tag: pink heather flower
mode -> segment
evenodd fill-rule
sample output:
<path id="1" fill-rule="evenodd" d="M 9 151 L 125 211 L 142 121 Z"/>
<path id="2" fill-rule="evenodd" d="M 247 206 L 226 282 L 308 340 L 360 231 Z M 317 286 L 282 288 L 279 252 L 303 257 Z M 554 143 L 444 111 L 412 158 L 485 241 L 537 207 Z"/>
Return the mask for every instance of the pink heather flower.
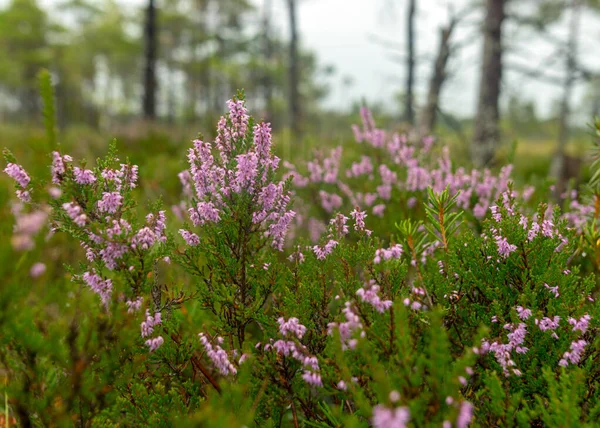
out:
<path id="1" fill-rule="evenodd" d="M 317 246 L 319 245 L 313 246 L 313 248 L 312 249 L 316 256 L 318 260 L 324 260 L 328 255 L 332 253 L 334 248 L 338 245 L 338 242 L 334 240 L 330 240 L 322 247 Z"/>
<path id="2" fill-rule="evenodd" d="M 36 278 L 44 274 L 46 270 L 46 266 L 44 263 L 38 262 L 33 265 L 32 266 L 30 270 L 30 275 L 32 278 Z"/>
<path id="3" fill-rule="evenodd" d="M 336 384 L 337 389 L 344 391 L 348 390 L 347 389 L 347 386 L 345 382 L 342 380 L 341 380 Z"/>
<path id="4" fill-rule="evenodd" d="M 435 137 L 431 136 L 426 136 L 422 138 L 423 147 L 423 151 L 426 152 L 430 151 L 435 141 Z"/>
<path id="5" fill-rule="evenodd" d="M 346 177 L 358 177 L 362 175 L 368 175 L 372 174 L 373 170 L 373 165 L 369 157 L 363 155 L 360 162 L 353 162 L 351 168 L 346 171 Z"/>
<path id="6" fill-rule="evenodd" d="M 249 116 L 246 109 L 244 101 L 240 100 L 228 100 L 227 104 L 229 111 L 229 118 L 232 124 L 232 132 L 231 137 L 234 139 L 243 138 L 247 131 L 249 120 Z"/>
<path id="7" fill-rule="evenodd" d="M 373 408 L 373 415 L 371 421 L 374 428 L 406 428 L 410 419 L 410 413 L 408 407 L 400 407 L 393 409 L 388 408 L 380 404 Z"/>
<path id="8" fill-rule="evenodd" d="M 263 123 L 256 124 L 253 129 L 254 133 L 254 146 L 256 147 L 256 151 L 260 159 L 265 159 L 269 157 L 271 150 L 272 141 L 271 140 L 271 128 L 269 123 L 261 122 Z"/>
<path id="9" fill-rule="evenodd" d="M 188 212 L 194 226 L 201 226 L 208 222 L 217 223 L 220 219 L 219 211 L 212 202 L 201 202 L 197 204 L 196 209 L 192 208 L 189 209 Z"/>
<path id="10" fill-rule="evenodd" d="M 516 327 L 511 324 L 507 324 L 503 327 L 511 332 L 506 336 L 510 341 L 506 344 L 497 341 L 490 344 L 487 340 L 482 340 L 482 345 L 480 350 L 482 354 L 489 352 L 495 353 L 495 358 L 502 368 L 505 376 L 508 377 L 510 373 L 509 369 L 512 369 L 514 374 L 516 374 L 514 370 L 515 363 L 510 356 L 513 351 L 522 354 L 527 352 L 528 348 L 522 346 L 527 332 L 526 329 L 526 324 L 520 323 Z"/>
<path id="11" fill-rule="evenodd" d="M 55 151 L 51 154 L 53 158 L 51 167 L 52 181 L 55 184 L 60 184 L 62 180 L 62 176 L 66 173 L 66 167 L 65 162 L 71 162 L 72 158 L 69 155 L 61 156 L 59 152 Z"/>
<path id="12" fill-rule="evenodd" d="M 492 211 L 492 215 L 493 219 L 497 222 L 500 222 L 502 217 L 498 206 L 491 206 L 490 209 L 491 213 Z"/>
<path id="13" fill-rule="evenodd" d="M 356 295 L 360 297 L 362 302 L 368 303 L 376 310 L 381 313 L 383 313 L 392 306 L 393 302 L 390 300 L 383 300 L 379 297 L 378 292 L 380 290 L 380 286 L 376 284 L 372 279 L 368 284 L 365 285 L 365 288 L 360 288 L 356 291 Z"/>
<path id="14" fill-rule="evenodd" d="M 356 347 L 357 343 L 356 339 L 352 339 L 352 336 L 357 332 L 363 329 L 359 316 L 355 313 L 350 302 L 346 302 L 345 307 L 342 311 L 344 314 L 346 321 L 341 323 L 328 323 L 328 334 L 331 336 L 336 328 L 339 332 L 343 350 L 349 349 L 353 349 Z"/>
<path id="15" fill-rule="evenodd" d="M 137 186 L 138 174 L 139 169 L 137 165 L 132 165 L 122 164 L 119 172 L 119 177 L 125 178 L 127 186 L 131 189 L 135 188 Z M 120 184 L 118 188 L 120 191 Z"/>
<path id="16" fill-rule="evenodd" d="M 156 312 L 153 317 L 147 308 L 145 315 L 146 316 L 145 321 L 142 322 L 140 326 L 141 328 L 141 336 L 146 337 L 151 336 L 154 331 L 154 326 L 162 324 L 161 312 Z"/>
<path id="17" fill-rule="evenodd" d="M 237 169 L 235 175 L 235 180 L 233 186 L 235 192 L 239 193 L 244 190 L 253 191 L 258 172 L 258 156 L 253 151 L 245 154 L 239 155 L 236 157 L 237 161 Z"/>
<path id="18" fill-rule="evenodd" d="M 16 217 L 16 223 L 14 229 L 15 235 L 25 235 L 32 236 L 38 233 L 43 227 L 46 223 L 48 216 L 46 212 L 41 210 L 37 210 L 30 213 L 20 214 L 22 213 L 15 213 Z"/>
<path id="19" fill-rule="evenodd" d="M 530 230 L 528 232 L 528 241 L 533 241 L 533 240 L 538 234 L 540 230 L 540 226 L 536 221 L 532 222 Z"/>
<path id="20" fill-rule="evenodd" d="M 104 192 L 102 199 L 98 203 L 98 211 L 101 213 L 105 213 L 114 214 L 121 207 L 123 200 L 123 196 L 118 192 Z"/>
<path id="21" fill-rule="evenodd" d="M 145 345 L 149 347 L 149 352 L 153 352 L 159 348 L 164 342 L 164 340 L 162 336 L 158 336 L 158 337 L 150 339 L 145 342 Z"/>
<path id="22" fill-rule="evenodd" d="M 90 271 L 92 272 L 85 272 L 81 277 L 84 282 L 91 288 L 94 293 L 98 294 L 101 299 L 102 303 L 106 306 L 108 306 L 112 293 L 112 281 L 109 279 L 103 279 L 97 274 L 95 270 Z"/>
<path id="23" fill-rule="evenodd" d="M 555 316 L 552 318 L 544 317 L 543 319 L 539 321 L 536 318 L 535 322 L 542 331 L 553 330 L 554 330 L 559 327 L 560 316 Z"/>
<path id="24" fill-rule="evenodd" d="M 49 195 L 54 199 L 58 199 L 62 194 L 62 190 L 57 187 L 51 186 L 48 190 Z"/>
<path id="25" fill-rule="evenodd" d="M 384 204 L 380 204 L 373 206 L 372 211 L 373 215 L 374 215 L 381 218 L 384 214 L 384 211 L 386 207 Z"/>
<path id="26" fill-rule="evenodd" d="M 552 293 L 553 293 L 556 298 L 560 296 L 558 286 L 552 287 L 545 283 L 544 286 L 547 289 Z"/>
<path id="27" fill-rule="evenodd" d="M 376 264 L 392 259 L 399 259 L 403 253 L 403 248 L 400 244 L 396 244 L 388 249 L 383 248 L 377 249 L 375 253 L 375 257 L 373 261 Z"/>
<path id="28" fill-rule="evenodd" d="M 494 236 L 494 238 L 498 247 L 498 254 L 504 258 L 507 258 L 512 252 L 516 251 L 517 247 L 515 246 L 517 245 L 509 244 L 506 238 L 496 235 L 498 236 Z"/>
<path id="29" fill-rule="evenodd" d="M 204 333 L 199 333 L 198 335 L 207 355 L 212 362 L 215 367 L 222 375 L 226 376 L 231 374 L 235 375 L 237 373 L 237 369 L 235 367 L 230 361 L 226 351 L 218 344 L 215 345 L 211 344 L 207 337 Z M 220 342 L 219 338 L 217 338 L 217 342 Z"/>
<path id="30" fill-rule="evenodd" d="M 463 376 L 458 376 L 458 379 L 461 384 L 461 385 L 465 386 L 467 385 L 467 381 L 465 377 Z"/>
<path id="31" fill-rule="evenodd" d="M 73 170 L 74 178 L 75 182 L 82 185 L 86 185 L 94 183 L 96 180 L 96 178 L 91 170 L 84 170 L 80 168 L 74 166 Z"/>
<path id="32" fill-rule="evenodd" d="M 570 346 L 571 351 L 569 353 L 568 351 L 564 353 L 562 358 L 559 362 L 559 366 L 566 367 L 570 364 L 568 363 L 574 364 L 578 364 L 581 360 L 582 355 L 585 351 L 585 347 L 588 343 L 584 340 L 578 340 L 572 342 Z"/>
<path id="33" fill-rule="evenodd" d="M 128 308 L 127 312 L 129 313 L 133 313 L 139 311 L 143 302 L 143 297 L 139 296 L 134 300 L 127 300 L 125 303 Z"/>
<path id="34" fill-rule="evenodd" d="M 272 346 L 277 352 L 284 356 L 294 355 L 298 353 L 295 342 L 282 340 L 277 340 Z"/>
<path id="35" fill-rule="evenodd" d="M 400 399 L 400 394 L 398 391 L 394 390 L 389 393 L 389 398 L 390 402 L 395 403 L 399 401 Z"/>
<path id="36" fill-rule="evenodd" d="M 316 387 L 323 387 L 322 382 L 320 374 L 306 370 L 303 374 L 302 377 L 305 382 L 311 386 Z"/>
<path id="37" fill-rule="evenodd" d="M 124 234 L 127 235 L 131 232 L 131 225 L 127 221 L 123 219 L 119 219 L 119 221 L 115 220 L 112 220 L 112 226 L 106 228 L 106 233 L 109 239 L 113 239 Z"/>
<path id="38" fill-rule="evenodd" d="M 289 256 L 288 259 L 288 260 L 292 262 L 296 261 L 299 263 L 303 263 L 305 259 L 305 257 L 303 253 L 301 252 L 300 247 L 301 246 L 298 246 L 296 251 Z"/>
<path id="39" fill-rule="evenodd" d="M 459 413 L 457 418 L 456 423 L 457 428 L 465 428 L 471 423 L 473 416 L 473 405 L 467 401 L 463 401 L 460 406 Z"/>
<path id="40" fill-rule="evenodd" d="M 106 247 L 100 250 L 99 254 L 108 269 L 113 270 L 118 267 L 117 260 L 121 259 L 129 250 L 129 246 L 120 243 L 114 242 L 107 242 Z"/>
<path id="41" fill-rule="evenodd" d="M 295 212 L 290 210 L 285 212 L 279 216 L 275 215 L 274 217 L 279 217 L 277 221 L 269 225 L 266 233 L 265 231 L 265 236 L 268 236 L 272 238 L 272 247 L 278 249 L 279 251 L 283 251 L 283 246 L 286 234 L 293 219 L 296 215 Z"/>
<path id="42" fill-rule="evenodd" d="M 196 234 L 180 228 L 179 232 L 180 234 L 184 239 L 188 245 L 192 246 L 196 246 L 200 244 L 200 240 L 198 236 Z"/>
<path id="43" fill-rule="evenodd" d="M 369 236 L 371 232 L 369 230 L 365 229 L 365 223 L 364 221 L 367 216 L 366 212 L 362 211 L 358 211 L 358 207 L 350 213 L 351 217 L 354 219 L 355 223 L 354 228 L 357 232 L 364 231 L 368 234 Z"/>
<path id="44" fill-rule="evenodd" d="M 17 198 L 26 203 L 32 202 L 31 201 L 31 195 L 29 191 L 17 190 L 15 191 Z"/>
<path id="45" fill-rule="evenodd" d="M 335 217 L 330 220 L 330 225 L 332 228 L 334 233 L 339 237 L 345 236 L 350 231 L 347 225 L 348 217 L 347 217 L 340 213 L 338 213 Z"/>
<path id="46" fill-rule="evenodd" d="M 139 248 L 143 250 L 148 250 L 156 241 L 156 236 L 154 232 L 148 227 L 144 227 L 133 237 L 131 247 L 135 249 L 135 248 Z"/>
<path id="47" fill-rule="evenodd" d="M 517 306 L 516 308 L 518 315 L 521 320 L 526 320 L 532 315 L 532 311 L 530 309 L 526 309 L 521 306 Z"/>
<path id="48" fill-rule="evenodd" d="M 63 208 L 66 212 L 68 216 L 72 219 L 75 224 L 81 227 L 85 226 L 87 220 L 87 216 L 83 212 L 82 208 L 74 202 L 69 202 L 62 205 Z"/>
<path id="49" fill-rule="evenodd" d="M 305 326 L 299 323 L 299 320 L 296 318 L 290 318 L 286 321 L 282 316 L 278 320 L 280 333 L 284 336 L 287 336 L 289 332 L 298 338 L 301 339 L 307 330 Z"/>
<path id="50" fill-rule="evenodd" d="M 329 213 L 334 211 L 342 206 L 343 201 L 342 197 L 336 194 L 331 194 L 322 190 L 318 192 L 319 194 L 321 202 L 321 206 Z"/>
<path id="51" fill-rule="evenodd" d="M 27 187 L 30 182 L 30 178 L 26 171 L 19 165 L 12 163 L 8 163 L 6 167 L 3 171 L 13 179 L 19 186 L 23 188 L 23 189 Z"/>
<path id="52" fill-rule="evenodd" d="M 583 335 L 587 330 L 589 326 L 589 321 L 591 320 L 591 316 L 588 314 L 586 314 L 583 316 L 578 320 L 574 318 L 568 318 L 569 325 L 570 324 L 574 326 L 572 330 L 572 331 L 576 331 L 579 330 Z"/>
<path id="53" fill-rule="evenodd" d="M 112 183 L 111 182 L 115 184 L 117 189 L 121 189 L 122 181 L 123 171 L 119 171 L 108 168 L 105 168 L 101 173 L 102 178 L 108 183 Z"/>

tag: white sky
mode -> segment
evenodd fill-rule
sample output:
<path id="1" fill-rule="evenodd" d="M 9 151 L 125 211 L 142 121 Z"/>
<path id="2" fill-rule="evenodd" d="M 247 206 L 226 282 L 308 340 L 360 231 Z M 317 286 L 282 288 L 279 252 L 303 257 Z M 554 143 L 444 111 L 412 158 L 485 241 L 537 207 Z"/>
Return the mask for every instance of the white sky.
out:
<path id="1" fill-rule="evenodd" d="M 321 64 L 333 65 L 337 71 L 330 83 L 331 92 L 325 104 L 329 107 L 348 109 L 351 101 L 364 97 L 371 102 L 381 102 L 388 106 L 395 106 L 392 96 L 403 88 L 404 65 L 390 60 L 391 52 L 369 40 L 369 35 L 375 34 L 381 38 L 394 41 L 402 46 L 405 42 L 405 12 L 407 0 L 299 0 L 298 17 L 302 47 L 315 51 Z M 450 64 L 454 72 L 447 84 L 442 96 L 442 109 L 460 116 L 472 115 L 475 110 L 479 77 L 478 66 L 481 55 L 481 40 L 474 25 L 479 15 L 475 11 L 470 24 L 459 28 L 456 34 L 458 40 L 473 39 Z M 437 48 L 439 27 L 447 21 L 449 4 L 459 11 L 473 0 L 419 0 L 417 16 L 417 54 L 424 57 L 416 73 L 417 101 L 424 99 L 431 68 L 432 56 Z M 554 102 L 562 94 L 558 87 L 507 72 L 504 79 L 504 101 L 510 93 L 518 94 L 522 98 L 536 100 L 539 115 L 546 116 L 550 113 Z M 508 44 L 513 40 L 519 40 L 519 63 L 535 67 L 553 58 L 548 45 L 525 34 L 504 26 Z M 600 39 L 599 19 L 585 12 L 582 21 L 580 59 L 590 67 L 600 68 L 600 57 L 594 47 Z M 276 30 L 284 37 L 288 37 L 286 0 L 271 0 Z M 579 85 L 572 100 L 578 121 L 587 121 L 582 102 L 585 85 Z M 122 4 L 133 7 L 145 4 L 147 0 L 119 0 Z M 552 34 L 564 37 L 566 25 L 557 25 Z M 344 88 L 342 81 L 345 76 L 352 78 L 353 86 Z M 43 5 L 54 5 L 57 0 L 40 0 Z M 265 0 L 251 0 L 260 9 Z M 548 71 L 561 66 L 560 62 L 548 66 Z M 522 0 L 517 1 L 517 11 L 521 11 Z M 9 0 L 0 0 L 1 7 Z M 554 74 L 561 75 L 559 69 Z"/>

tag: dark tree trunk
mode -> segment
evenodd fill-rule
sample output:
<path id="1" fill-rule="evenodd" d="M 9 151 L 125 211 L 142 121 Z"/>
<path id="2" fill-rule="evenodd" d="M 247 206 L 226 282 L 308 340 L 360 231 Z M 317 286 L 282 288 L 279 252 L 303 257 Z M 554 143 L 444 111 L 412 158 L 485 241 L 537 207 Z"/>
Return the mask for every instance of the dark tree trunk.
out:
<path id="1" fill-rule="evenodd" d="M 408 52 L 406 64 L 406 83 L 405 106 L 405 111 L 404 113 L 406 122 L 412 125 L 414 124 L 414 107 L 413 103 L 414 81 L 415 57 L 415 33 L 414 29 L 416 10 L 416 0 L 409 0 L 407 18 L 407 52 Z"/>
<path id="2" fill-rule="evenodd" d="M 571 0 L 571 15 L 565 61 L 566 71 L 563 89 L 563 96 L 561 101 L 559 118 L 558 141 L 557 148 L 552 160 L 550 171 L 550 176 L 558 181 L 562 180 L 565 161 L 565 149 L 569 139 L 569 128 L 570 102 L 575 81 L 575 77 L 577 66 L 577 54 L 580 20 L 580 0 Z M 564 183 L 557 182 L 557 192 L 556 196 L 560 196 Z"/>
<path id="3" fill-rule="evenodd" d="M 157 89 L 156 70 L 157 48 L 157 22 L 155 0 L 149 0 L 146 13 L 145 32 L 145 58 L 144 81 L 143 113 L 145 118 L 151 120 L 155 119 L 156 115 L 156 95 Z"/>
<path id="4" fill-rule="evenodd" d="M 487 164 L 493 159 L 499 138 L 499 103 L 502 75 L 502 24 L 505 18 L 505 6 L 506 0 L 487 0 L 487 12 L 485 20 L 483 55 L 480 80 L 478 106 L 475 121 L 471 152 L 473 162 L 478 168 Z"/>
<path id="5" fill-rule="evenodd" d="M 296 0 L 287 0 L 288 4 L 290 34 L 289 57 L 289 125 L 295 138 L 298 134 L 300 129 L 301 112 L 299 88 L 299 72 L 298 49 L 298 35 L 296 9 Z"/>
<path id="6" fill-rule="evenodd" d="M 447 76 L 446 70 L 448 61 L 451 53 L 450 48 L 450 39 L 455 26 L 455 21 L 452 20 L 447 27 L 440 30 L 440 42 L 434 65 L 434 69 L 430 81 L 428 92 L 427 103 L 423 111 L 420 123 L 420 134 L 424 136 L 432 133 L 434 129 L 437 117 L 437 112 L 439 108 L 439 101 L 442 88 Z"/>

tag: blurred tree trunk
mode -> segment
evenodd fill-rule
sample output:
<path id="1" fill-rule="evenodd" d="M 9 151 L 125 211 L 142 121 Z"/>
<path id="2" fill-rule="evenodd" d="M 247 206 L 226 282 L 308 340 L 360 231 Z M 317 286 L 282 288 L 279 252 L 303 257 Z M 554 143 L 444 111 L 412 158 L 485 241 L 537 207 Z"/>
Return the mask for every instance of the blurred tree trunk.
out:
<path id="1" fill-rule="evenodd" d="M 143 113 L 145 118 L 151 120 L 155 119 L 156 115 L 156 92 L 157 88 L 156 71 L 157 47 L 157 29 L 156 8 L 154 0 L 148 0 L 148 6 L 146 11 L 145 24 L 145 58 L 144 81 Z"/>
<path id="2" fill-rule="evenodd" d="M 561 101 L 558 125 L 559 126 L 557 148 L 552 160 L 550 171 L 550 176 L 558 181 L 562 180 L 565 161 L 565 149 L 569 139 L 569 126 L 570 104 L 577 71 L 577 52 L 579 35 L 581 8 L 581 4 L 580 0 L 571 0 L 571 11 L 568 40 L 565 49 L 566 72 L 563 87 L 563 96 Z M 564 183 L 557 183 L 557 192 L 556 196 L 559 196 Z"/>
<path id="3" fill-rule="evenodd" d="M 478 106 L 475 121 L 471 152 L 472 160 L 477 167 L 481 167 L 487 164 L 493 159 L 499 138 L 499 103 L 502 75 L 502 24 L 505 18 L 505 5 L 507 0 L 486 0 L 486 15 L 484 27 L 484 42 L 480 81 Z"/>
<path id="4" fill-rule="evenodd" d="M 272 109 L 273 87 L 271 75 L 272 46 L 270 30 L 271 22 L 271 14 L 272 4 L 271 0 L 264 0 L 263 23 L 263 51 L 265 64 L 264 65 L 263 75 L 264 107 L 266 111 L 267 119 L 269 119 L 272 113 Z"/>
<path id="5" fill-rule="evenodd" d="M 423 111 L 420 122 L 420 134 L 424 136 L 432 133 L 434 129 L 437 117 L 437 112 L 439 108 L 439 101 L 442 88 L 447 76 L 446 70 L 448 61 L 450 56 L 450 38 L 455 27 L 456 22 L 453 18 L 446 28 L 440 29 L 440 42 L 434 65 L 434 69 L 430 81 L 428 92 L 427 103 Z"/>
<path id="6" fill-rule="evenodd" d="M 290 33 L 289 58 L 289 125 L 294 137 L 297 137 L 300 129 L 300 121 L 301 111 L 299 89 L 299 72 L 298 49 L 298 34 L 296 10 L 296 0 L 287 0 L 288 6 Z"/>
<path id="7" fill-rule="evenodd" d="M 414 80 L 415 58 L 415 34 L 414 27 L 416 11 L 416 0 L 409 0 L 407 18 L 407 52 L 408 52 L 406 64 L 406 85 L 404 120 L 413 126 L 414 123 L 414 107 L 413 102 Z"/>

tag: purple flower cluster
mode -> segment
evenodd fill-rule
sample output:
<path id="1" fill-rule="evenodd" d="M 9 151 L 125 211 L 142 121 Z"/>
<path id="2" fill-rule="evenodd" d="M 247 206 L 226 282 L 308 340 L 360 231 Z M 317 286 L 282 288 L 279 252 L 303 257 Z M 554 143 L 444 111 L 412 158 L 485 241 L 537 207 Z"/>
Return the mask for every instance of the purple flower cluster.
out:
<path id="1" fill-rule="evenodd" d="M 373 413 L 371 421 L 374 428 L 403 428 L 407 427 L 410 420 L 410 410 L 406 407 L 399 407 L 391 409 L 383 405 L 379 404 L 373 408 Z"/>
<path id="2" fill-rule="evenodd" d="M 293 335 L 299 339 L 301 339 L 306 332 L 307 329 L 304 325 L 300 324 L 298 319 L 293 317 L 288 319 L 286 322 L 282 316 L 278 320 L 280 333 L 285 337 L 289 334 Z"/>
<path id="3" fill-rule="evenodd" d="M 141 332 L 141 337 L 144 338 L 148 337 L 154 333 L 154 328 L 158 325 L 162 324 L 162 318 L 160 312 L 155 312 L 154 316 L 151 315 L 149 310 L 147 308 L 145 315 L 145 320 L 140 324 Z M 164 342 L 164 340 L 161 336 L 157 336 L 157 337 L 149 339 L 145 341 L 145 345 L 148 346 L 150 352 L 152 352 L 159 348 Z M 139 299 L 131 305 L 128 305 L 129 307 L 128 313 L 129 311 L 136 306 L 141 306 L 141 298 L 137 298 Z"/>
<path id="4" fill-rule="evenodd" d="M 219 157 L 215 158 L 212 144 L 196 139 L 193 146 L 188 152 L 189 173 L 179 174 L 184 186 L 184 195 L 194 188 L 194 197 L 188 209 L 188 215 L 194 226 L 201 226 L 207 223 L 219 223 L 223 212 L 229 212 L 241 194 L 250 196 L 249 208 L 252 213 L 252 220 L 271 241 L 273 247 L 282 251 L 286 233 L 296 213 L 288 208 L 290 201 L 290 193 L 286 190 L 283 182 L 272 183 L 272 177 L 278 167 L 279 159 L 271 154 L 271 130 L 269 124 L 261 123 L 254 126 L 252 144 L 247 142 L 248 126 L 248 114 L 243 102 L 239 100 L 229 100 L 228 105 L 230 114 L 219 121 L 215 144 Z M 189 245 L 196 245 L 195 234 L 180 232 Z"/>
<path id="5" fill-rule="evenodd" d="M 585 347 L 588 343 L 584 340 L 580 339 L 572 342 L 570 346 L 570 351 L 565 352 L 562 357 L 558 364 L 563 367 L 568 367 L 569 363 L 574 365 L 579 363 L 583 354 L 585 351 Z"/>
<path id="6" fill-rule="evenodd" d="M 59 152 L 55 151 L 52 154 L 52 163 L 51 168 L 52 182 L 55 184 L 61 184 L 64 176 L 67 171 L 67 164 L 73 161 L 72 156 L 66 155 L 62 156 Z"/>
<path id="7" fill-rule="evenodd" d="M 482 340 L 481 353 L 492 352 L 502 368 L 503 372 L 506 377 L 510 376 L 511 372 L 517 376 L 521 375 L 520 369 L 514 368 L 516 364 L 512 358 L 512 352 L 514 351 L 520 354 L 524 354 L 528 352 L 528 348 L 523 346 L 524 340 L 527 333 L 527 325 L 522 323 L 517 324 L 519 325 L 509 324 L 504 325 L 504 328 L 510 332 L 507 335 L 508 343 L 504 344 L 498 341 L 490 343 L 486 340 Z"/>
<path id="8" fill-rule="evenodd" d="M 223 338 L 218 336 L 216 340 L 219 344 L 213 345 L 204 333 L 199 333 L 198 335 L 207 355 L 217 370 L 224 376 L 237 374 L 237 370 L 234 365 L 230 361 L 227 352 L 219 345 L 223 343 Z"/>
<path id="9" fill-rule="evenodd" d="M 70 202 L 68 203 L 64 203 L 62 206 L 71 220 L 79 227 L 84 227 L 87 221 L 87 215 L 84 213 L 82 208 L 74 202 Z"/>
<path id="10" fill-rule="evenodd" d="M 378 264 L 382 262 L 382 261 L 386 261 L 392 259 L 399 259 L 402 255 L 404 251 L 402 245 L 396 244 L 391 247 L 387 248 L 383 248 L 377 249 L 375 253 L 375 257 L 373 261 L 374 264 Z"/>
<path id="11" fill-rule="evenodd" d="M 353 309 L 351 302 L 346 302 L 342 312 L 345 318 L 345 322 L 337 323 L 333 322 L 328 324 L 328 334 L 333 335 L 334 331 L 337 329 L 340 335 L 340 339 L 342 343 L 342 350 L 355 349 L 359 341 L 354 337 L 356 333 L 360 331 L 360 336 L 363 337 L 365 336 L 362 323 L 360 322 L 360 318 Z"/>
<path id="12" fill-rule="evenodd" d="M 139 296 L 134 300 L 128 300 L 125 302 L 128 309 L 127 311 L 128 313 L 132 313 L 136 312 L 140 310 L 143 302 L 143 297 Z"/>
<path id="13" fill-rule="evenodd" d="M 273 339 L 263 347 L 264 351 L 275 350 L 281 357 L 289 357 L 299 362 L 303 368 L 302 378 L 309 385 L 315 387 L 323 387 L 318 360 L 315 356 L 311 355 L 306 347 L 296 341 L 303 337 L 307 330 L 305 326 L 299 323 L 298 318 L 289 318 L 287 321 L 282 317 L 278 319 L 279 328 L 279 332 L 283 338 L 273 342 Z M 257 343 L 256 348 L 260 348 L 261 344 Z"/>
<path id="14" fill-rule="evenodd" d="M 26 213 L 23 212 L 23 204 L 19 202 L 13 205 L 13 215 L 15 216 L 16 220 L 11 241 L 13 248 L 18 251 L 24 251 L 33 249 L 35 245 L 34 242 L 34 238 L 41 230 L 47 222 L 48 217 L 48 213 L 43 209 L 36 210 L 32 212 Z"/>
<path id="15" fill-rule="evenodd" d="M 361 212 L 357 206 L 350 214 L 352 218 L 353 218 L 355 223 L 354 226 L 355 231 L 359 232 L 363 232 L 364 231 L 367 235 L 368 237 L 371 233 L 371 231 L 365 228 L 365 219 L 367 216 L 366 212 L 362 211 Z"/>
<path id="16" fill-rule="evenodd" d="M 383 313 L 391 307 L 393 303 L 391 300 L 382 300 L 378 293 L 380 289 L 380 286 L 376 284 L 374 280 L 370 280 L 368 284 L 365 284 L 364 288 L 360 288 L 356 291 L 356 295 L 361 299 L 361 301 L 369 304 L 376 310 L 381 313 Z"/>
<path id="17" fill-rule="evenodd" d="M 90 288 L 90 289 L 100 297 L 103 304 L 107 307 L 109 305 L 113 289 L 112 280 L 110 279 L 103 279 L 95 270 L 91 270 L 93 271 L 86 272 L 80 277 Z"/>
<path id="18" fill-rule="evenodd" d="M 96 182 L 96 178 L 92 170 L 85 170 L 78 167 L 73 167 L 74 180 L 75 182 L 82 185 L 88 185 Z"/>
<path id="19" fill-rule="evenodd" d="M 338 245 L 338 242 L 332 239 L 331 239 L 323 246 L 316 245 L 312 247 L 312 249 L 318 260 L 324 260 L 328 255 L 332 253 L 334 248 Z"/>
<path id="20" fill-rule="evenodd" d="M 115 214 L 122 204 L 123 200 L 123 196 L 118 192 L 104 192 L 102 199 L 98 201 L 98 209 L 99 213 L 104 213 Z"/>
<path id="21" fill-rule="evenodd" d="M 364 110 L 362 127 L 353 126 L 356 142 L 370 144 L 377 152 L 374 157 L 363 156 L 346 171 L 346 177 L 340 177 L 338 173 L 342 155 L 342 146 L 335 148 L 328 157 L 324 158 L 321 153 L 317 153 L 316 158 L 305 163 L 309 174 L 303 176 L 293 164 L 283 163 L 288 170 L 286 177 L 293 177 L 293 185 L 301 189 L 313 183 L 318 189 L 321 205 L 327 213 L 342 207 L 342 201 L 347 201 L 354 206 L 367 207 L 374 216 L 382 217 L 394 189 L 413 195 L 408 198 L 406 206 L 410 209 L 414 208 L 417 201 L 426 197 L 426 191 L 429 186 L 438 194 L 448 187 L 452 195 L 459 193 L 457 203 L 459 208 L 472 211 L 477 219 L 482 219 L 498 197 L 505 193 L 504 206 L 511 204 L 510 198 L 515 195 L 508 195 L 508 184 L 512 169 L 510 165 L 503 168 L 498 175 L 493 175 L 490 170 L 466 172 L 464 168 L 457 168 L 454 172 L 448 149 L 444 148 L 440 159 L 431 161 L 430 157 L 422 156 L 430 150 L 433 139 L 429 137 L 424 138 L 421 145 L 411 143 L 406 135 L 392 134 L 388 136 L 384 130 L 377 129 L 370 113 Z M 353 190 L 355 184 L 362 189 L 366 180 L 376 192 L 361 192 Z M 323 184 L 337 186 L 337 191 L 325 191 L 321 188 Z M 521 195 L 523 199 L 530 197 L 531 189 Z M 382 161 L 389 158 L 391 162 Z"/>

